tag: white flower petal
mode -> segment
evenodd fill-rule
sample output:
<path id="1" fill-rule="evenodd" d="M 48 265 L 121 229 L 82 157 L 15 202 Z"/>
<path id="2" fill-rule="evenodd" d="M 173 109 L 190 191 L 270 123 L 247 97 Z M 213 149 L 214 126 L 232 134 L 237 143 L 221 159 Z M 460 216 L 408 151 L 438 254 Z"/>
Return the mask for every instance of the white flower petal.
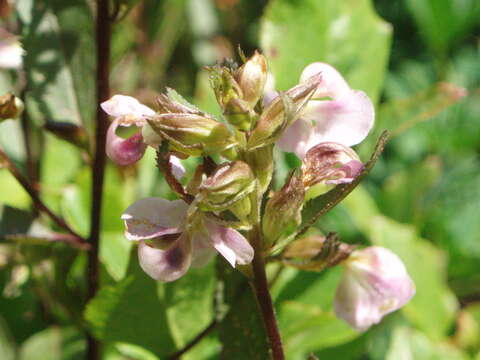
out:
<path id="1" fill-rule="evenodd" d="M 145 117 L 154 115 L 155 113 L 152 109 L 142 104 L 136 99 L 130 96 L 118 95 L 114 95 L 113 97 L 101 104 L 102 109 L 108 114 L 113 117 L 118 118 L 121 125 L 126 126 L 134 124 L 137 126 L 142 126 L 146 124 Z"/>
<path id="2" fill-rule="evenodd" d="M 134 203 L 123 213 L 122 218 L 125 222 L 126 227 L 125 236 L 130 240 L 137 240 L 152 239 L 163 235 L 179 233 L 183 231 L 185 221 L 188 207 L 186 203 L 181 200 L 170 201 L 160 198 L 145 198 Z"/>

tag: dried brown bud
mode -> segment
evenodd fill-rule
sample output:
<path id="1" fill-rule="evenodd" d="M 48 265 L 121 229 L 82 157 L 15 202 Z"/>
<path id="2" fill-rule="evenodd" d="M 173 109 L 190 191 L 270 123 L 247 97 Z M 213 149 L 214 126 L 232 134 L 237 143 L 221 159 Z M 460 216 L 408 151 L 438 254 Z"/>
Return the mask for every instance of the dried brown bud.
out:
<path id="1" fill-rule="evenodd" d="M 24 109 L 24 105 L 21 99 L 17 98 L 16 96 L 11 93 L 8 93 L 0 97 L 0 121 L 8 119 L 14 119 L 20 116 Z"/>

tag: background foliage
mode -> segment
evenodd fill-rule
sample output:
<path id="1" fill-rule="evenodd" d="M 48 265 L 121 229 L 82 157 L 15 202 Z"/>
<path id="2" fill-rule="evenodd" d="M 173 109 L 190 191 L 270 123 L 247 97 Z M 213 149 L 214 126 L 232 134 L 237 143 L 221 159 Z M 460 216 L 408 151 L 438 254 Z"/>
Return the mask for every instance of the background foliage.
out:
<path id="1" fill-rule="evenodd" d="M 115 92 L 132 95 L 149 104 L 166 85 L 174 88 L 198 106 L 218 114 L 203 66 L 235 55 L 239 43 L 247 54 L 259 47 L 266 54 L 280 90 L 295 84 L 303 67 L 313 61 L 327 61 L 339 69 L 354 88 L 365 90 L 377 104 L 376 128 L 358 150 L 365 161 L 382 129 L 390 129 L 394 136 L 368 179 L 341 204 L 317 223 L 320 230 L 337 232 L 345 242 L 382 245 L 395 251 L 405 263 L 416 284 L 418 292 L 410 304 L 365 333 L 356 333 L 332 314 L 332 301 L 341 270 L 337 268 L 318 274 L 269 266 L 268 271 L 276 277 L 272 288 L 288 359 L 305 359 L 310 352 L 322 359 L 473 359 L 480 360 L 480 221 L 480 3 L 476 0 L 324 0 L 283 0 L 259 1 L 237 0 L 118 0 L 122 17 L 114 27 L 112 84 Z M 140 270 L 130 243 L 124 239 L 120 214 L 136 198 L 150 196 L 172 197 L 154 165 L 154 154 L 150 150 L 136 168 L 108 167 L 101 239 L 102 287 L 95 299 L 85 305 L 85 253 L 46 240 L 54 226 L 34 212 L 29 198 L 5 169 L 0 171 L 0 353 L 5 360 L 82 359 L 85 346 L 81 329 L 88 327 L 105 343 L 105 359 L 162 359 L 182 347 L 216 318 L 224 318 L 219 327 L 182 358 L 186 359 L 245 358 L 245 344 L 249 344 L 252 358 L 264 358 L 265 342 L 260 339 L 248 291 L 242 291 L 242 279 L 216 277 L 221 261 L 190 273 L 176 283 L 156 283 Z M 72 145 L 43 130 L 49 121 L 72 122 L 92 132 L 94 76 L 92 4 L 86 0 L 17 0 L 13 14 L 1 21 L 21 34 L 26 52 L 24 74 L 0 71 L 0 93 L 23 87 L 27 111 L 21 123 L 10 120 L 0 123 L 0 143 L 23 171 L 41 184 L 41 197 L 82 235 L 88 232 L 90 180 L 88 147 Z M 277 154 L 276 186 L 280 186 L 287 171 L 296 164 L 290 155 Z M 469 94 L 454 106 L 460 87 L 466 88 Z M 25 151 L 26 137 L 32 147 Z"/>

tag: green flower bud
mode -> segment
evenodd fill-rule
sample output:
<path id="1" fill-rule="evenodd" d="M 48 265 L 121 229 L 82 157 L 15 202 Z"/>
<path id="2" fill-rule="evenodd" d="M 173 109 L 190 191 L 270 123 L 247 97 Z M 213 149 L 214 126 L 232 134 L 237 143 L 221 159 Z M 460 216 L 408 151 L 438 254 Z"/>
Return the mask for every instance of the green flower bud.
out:
<path id="1" fill-rule="evenodd" d="M 199 188 L 199 208 L 205 211 L 220 211 L 228 209 L 235 203 L 245 197 L 254 190 L 255 184 L 255 178 L 248 164 L 242 161 L 237 161 L 222 164 L 218 167 L 213 174 L 204 181 Z M 246 204 L 242 204 L 243 209 L 236 209 L 243 213 L 245 209 Z"/>
<path id="2" fill-rule="evenodd" d="M 203 156 L 222 152 L 236 145 L 236 141 L 227 127 L 223 124 L 209 117 L 195 114 L 185 113 L 167 113 L 148 117 L 147 120 L 153 130 L 163 138 L 169 141 L 174 151 L 194 156 Z"/>
<path id="3" fill-rule="evenodd" d="M 247 160 L 251 167 L 254 174 L 258 181 L 259 185 L 259 189 L 261 193 L 264 193 L 267 189 L 271 181 L 273 172 L 274 165 L 273 160 L 273 145 L 263 147 L 259 148 L 252 151 L 246 152 L 246 156 Z"/>
<path id="4" fill-rule="evenodd" d="M 300 115 L 302 110 L 317 88 L 321 79 L 320 74 L 310 78 L 309 80 L 290 89 L 274 99 L 261 115 L 248 141 L 247 146 L 248 149 L 255 149 L 273 143 L 282 135 L 283 131 L 295 121 Z"/>
<path id="5" fill-rule="evenodd" d="M 19 117 L 22 113 L 24 109 L 24 105 L 21 99 L 17 98 L 16 96 L 11 93 L 8 93 L 0 97 L 0 121 L 8 119 L 14 119 Z"/>
<path id="6" fill-rule="evenodd" d="M 253 109 L 263 94 L 265 85 L 267 78 L 267 66 L 265 57 L 256 50 L 255 54 L 242 65 L 235 74 L 235 77 L 243 93 L 243 100 Z"/>
<path id="7" fill-rule="evenodd" d="M 287 181 L 280 191 L 276 192 L 268 201 L 265 210 L 265 214 L 263 220 L 263 231 L 265 242 L 265 249 L 273 245 L 277 242 L 293 233 L 301 222 L 301 212 L 304 202 L 304 198 L 305 192 L 302 179 L 298 172 L 294 172 Z"/>

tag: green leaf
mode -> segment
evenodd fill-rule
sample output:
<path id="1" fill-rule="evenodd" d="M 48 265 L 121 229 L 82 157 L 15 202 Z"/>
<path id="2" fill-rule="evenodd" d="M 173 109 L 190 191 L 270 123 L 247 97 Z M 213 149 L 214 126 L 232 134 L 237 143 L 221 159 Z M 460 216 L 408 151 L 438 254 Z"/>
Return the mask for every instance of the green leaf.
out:
<path id="1" fill-rule="evenodd" d="M 224 261 L 217 261 L 217 273 L 223 287 L 224 304 L 229 310 L 219 325 L 219 337 L 223 346 L 220 358 L 224 359 L 235 360 L 251 359 L 252 360 L 262 360 L 270 358 L 269 351 L 268 337 L 259 312 L 254 294 L 249 286 L 247 279 L 237 270 L 233 268 Z"/>
<path id="2" fill-rule="evenodd" d="M 419 28 L 421 34 L 429 46 L 434 50 L 442 52 L 446 52 L 458 39 L 466 35 L 472 27 L 478 24 L 478 19 L 480 15 L 480 3 L 476 0 L 464 0 L 460 1 L 454 0 L 425 0 L 421 1 L 413 0 L 407 0 L 406 4 Z"/>
<path id="3" fill-rule="evenodd" d="M 53 327 L 53 326 L 31 336 L 21 346 L 18 360 L 77 360 L 82 359 L 84 350 L 84 341 L 81 335 L 75 330 L 71 328 L 67 328 Z"/>
<path id="4" fill-rule="evenodd" d="M 336 317 L 332 311 L 324 312 L 320 306 L 314 305 L 308 305 L 304 303 L 295 301 L 289 301 L 282 304 L 280 321 L 284 343 L 288 359 L 305 359 L 309 352 L 332 346 L 338 345 L 350 341 L 358 336 L 358 332 L 352 329 L 344 322 Z"/>
<path id="5" fill-rule="evenodd" d="M 215 271 L 213 262 L 207 266 L 200 268 L 191 268 L 185 276 L 178 280 L 164 285 L 164 300 L 167 308 L 166 313 L 172 335 L 178 348 L 182 348 L 197 335 L 208 326 L 214 318 L 213 307 L 213 302 L 215 286 Z M 185 355 L 185 359 L 190 358 L 195 360 L 195 356 L 189 352 Z"/>
<path id="6" fill-rule="evenodd" d="M 469 360 L 468 356 L 447 343 L 433 343 L 422 333 L 407 327 L 399 327 L 394 330 L 392 342 L 385 360 L 412 359 L 450 360 Z"/>
<path id="7" fill-rule="evenodd" d="M 370 0 L 305 0 L 301 1 L 285 0 L 276 0 L 270 2 L 262 21 L 260 37 L 262 47 L 269 60 L 269 66 L 275 77 L 280 90 L 284 90 L 296 84 L 304 67 L 312 62 L 321 61 L 333 65 L 345 76 L 352 88 L 364 90 L 376 103 L 381 89 L 388 60 L 391 31 L 391 26 L 377 17 Z"/>
<path id="8" fill-rule="evenodd" d="M 175 351 L 175 345 L 169 329 L 165 311 L 165 304 L 158 295 L 157 282 L 148 277 L 140 268 L 137 262 L 133 260 L 125 279 L 116 285 L 103 287 L 96 296 L 87 306 L 85 313 L 85 318 L 96 336 L 101 340 L 107 343 L 130 343 L 141 347 L 159 356 L 165 356 Z"/>
<path id="9" fill-rule="evenodd" d="M 94 23 L 90 7 L 87 1 L 81 0 L 64 1 L 60 0 L 51 0 L 39 2 L 30 0 L 18 1 L 17 7 L 26 55 L 24 60 L 29 89 L 26 99 L 26 107 L 30 116 L 38 125 L 42 124 L 47 120 L 69 122 L 85 126 L 92 132 L 95 107 L 95 87 L 93 74 L 95 73 Z"/>
<path id="10" fill-rule="evenodd" d="M 354 221 L 373 244 L 389 248 L 399 256 L 403 261 L 416 286 L 416 293 L 412 300 L 403 309 L 404 315 L 415 325 L 433 339 L 443 339 L 447 334 L 454 320 L 458 305 L 455 297 L 446 284 L 446 259 L 443 253 L 433 245 L 420 237 L 413 226 L 398 223 L 380 214 L 373 200 L 364 189 L 359 188 L 343 202 Z"/>

